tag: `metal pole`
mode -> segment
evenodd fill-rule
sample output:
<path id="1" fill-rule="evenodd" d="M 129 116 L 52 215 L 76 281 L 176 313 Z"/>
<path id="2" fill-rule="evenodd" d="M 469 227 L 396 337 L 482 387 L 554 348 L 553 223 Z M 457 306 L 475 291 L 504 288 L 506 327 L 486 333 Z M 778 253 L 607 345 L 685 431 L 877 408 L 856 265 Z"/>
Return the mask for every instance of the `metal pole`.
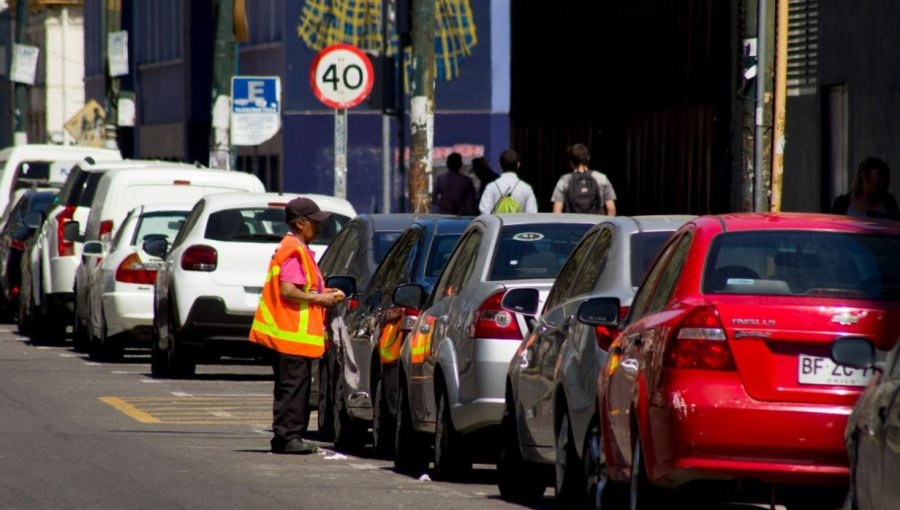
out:
<path id="1" fill-rule="evenodd" d="M 410 138 L 411 154 L 409 182 L 409 189 L 412 211 L 419 214 L 429 212 L 431 207 L 432 171 L 432 161 L 434 113 L 435 63 L 435 0 L 413 0 L 412 49 L 413 76 L 412 81 L 412 97 L 410 103 Z"/>
<path id="2" fill-rule="evenodd" d="M 106 115 L 104 125 L 104 147 L 112 149 L 118 149 L 117 138 L 117 132 L 118 98 L 120 90 L 120 78 L 110 76 L 108 37 L 111 33 L 121 29 L 121 0 L 110 0 L 105 3 L 104 12 L 106 16 L 105 21 L 104 53 L 107 65 L 106 82 Z"/>
<path id="3" fill-rule="evenodd" d="M 210 134 L 210 157 L 209 164 L 210 168 L 231 169 L 231 159 L 230 130 L 229 126 L 231 103 L 231 82 L 234 66 L 235 37 L 234 32 L 234 0 L 213 0 L 213 12 L 215 28 L 213 47 L 213 76 L 211 93 L 212 109 L 212 122 Z"/>
<path id="4" fill-rule="evenodd" d="M 766 85 L 768 76 L 766 56 L 767 50 L 767 0 L 759 0 L 758 4 L 757 27 L 757 72 L 756 89 L 754 166 L 753 211 L 758 212 L 768 210 L 763 176 L 764 158 L 764 114 Z"/>
<path id="5" fill-rule="evenodd" d="M 771 212 L 781 212 L 782 186 L 783 180 L 786 113 L 786 84 L 789 5 L 788 0 L 777 0 L 778 4 L 776 23 L 776 51 L 774 121 L 772 170 L 771 183 Z"/>
<path id="6" fill-rule="evenodd" d="M 19 145 L 27 144 L 27 120 L 26 120 L 28 109 L 28 85 L 16 82 L 15 87 L 14 144 Z M 28 0 L 17 0 L 16 9 L 15 42 L 19 44 L 25 43 L 25 29 L 27 24 Z"/>
<path id="7" fill-rule="evenodd" d="M 335 156 L 334 185 L 334 196 L 341 198 L 346 198 L 347 186 L 346 178 L 347 174 L 347 109 L 335 109 L 334 136 L 334 152 Z"/>
<path id="8" fill-rule="evenodd" d="M 381 212 L 386 214 L 390 213 L 391 201 L 391 166 L 390 143 L 390 120 L 388 114 L 382 114 L 382 175 L 383 179 L 382 202 Z"/>

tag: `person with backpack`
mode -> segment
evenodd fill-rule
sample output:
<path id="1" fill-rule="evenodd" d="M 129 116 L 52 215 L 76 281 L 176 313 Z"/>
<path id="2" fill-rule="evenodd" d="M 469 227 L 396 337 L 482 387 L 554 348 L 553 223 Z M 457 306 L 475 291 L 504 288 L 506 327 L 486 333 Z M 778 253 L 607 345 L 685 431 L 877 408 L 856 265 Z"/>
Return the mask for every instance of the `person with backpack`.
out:
<path id="1" fill-rule="evenodd" d="M 616 215 L 616 195 L 612 185 L 606 175 L 598 171 L 589 169 L 589 148 L 582 144 L 575 144 L 567 147 L 567 154 L 572 171 L 561 176 L 554 189 L 551 198 L 554 213 L 570 212 L 575 213 Z"/>
<path id="2" fill-rule="evenodd" d="M 514 151 L 508 149 L 501 154 L 499 161 L 503 173 L 486 187 L 479 204 L 479 210 L 484 214 L 533 213 L 537 213 L 537 201 L 531 186 L 516 175 L 520 165 L 519 155 Z"/>

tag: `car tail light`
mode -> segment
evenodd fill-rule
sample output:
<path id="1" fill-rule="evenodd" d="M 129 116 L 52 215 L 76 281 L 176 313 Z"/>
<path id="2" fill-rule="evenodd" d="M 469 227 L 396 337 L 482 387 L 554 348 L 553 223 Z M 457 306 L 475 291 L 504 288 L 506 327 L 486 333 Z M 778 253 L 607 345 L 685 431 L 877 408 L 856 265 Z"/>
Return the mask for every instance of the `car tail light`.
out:
<path id="1" fill-rule="evenodd" d="M 64 228 L 65 224 L 73 219 L 75 210 L 75 206 L 67 206 L 56 216 L 57 226 L 58 256 L 74 256 L 74 242 L 64 240 Z"/>
<path id="2" fill-rule="evenodd" d="M 734 361 L 726 337 L 724 329 L 716 311 L 714 307 L 700 307 L 691 311 L 682 321 L 674 333 L 666 349 L 665 358 L 665 366 L 671 368 L 686 368 L 716 370 L 731 370 L 735 368 Z"/>
<path id="3" fill-rule="evenodd" d="M 471 330 L 471 338 L 478 338 L 503 339 L 522 340 L 522 335 L 514 313 L 502 309 L 500 305 L 504 292 L 500 291 L 488 297 L 476 312 L 474 321 Z"/>
<path id="4" fill-rule="evenodd" d="M 155 269 L 150 269 L 145 266 L 140 258 L 136 253 L 132 253 L 121 262 L 116 271 L 115 280 L 119 282 L 126 283 L 151 285 L 155 283 L 157 272 Z"/>
<path id="5" fill-rule="evenodd" d="M 595 334 L 597 346 L 604 351 L 608 351 L 614 337 L 618 332 L 617 328 L 612 328 L 605 326 L 595 326 Z"/>
<path id="6" fill-rule="evenodd" d="M 630 310 L 630 306 L 620 306 L 619 311 L 619 319 L 622 320 L 626 319 Z"/>
<path id="7" fill-rule="evenodd" d="M 202 245 L 195 245 L 186 249 L 181 258 L 181 265 L 182 269 L 190 271 L 214 271 L 217 266 L 217 253 L 216 249 L 210 246 Z"/>
<path id="8" fill-rule="evenodd" d="M 24 251 L 25 249 L 25 242 L 26 241 L 12 238 L 10 240 L 10 248 L 15 250 Z"/>
<path id="9" fill-rule="evenodd" d="M 113 220 L 105 220 L 100 223 L 98 239 L 105 241 L 110 239 L 112 234 L 113 226 Z"/>
<path id="10" fill-rule="evenodd" d="M 13 286 L 10 291 L 11 297 L 15 297 L 19 295 L 21 290 L 20 287 L 16 286 Z"/>
<path id="11" fill-rule="evenodd" d="M 355 310 L 359 305 L 359 300 L 355 298 L 351 298 L 347 300 L 347 312 L 348 312 Z"/>

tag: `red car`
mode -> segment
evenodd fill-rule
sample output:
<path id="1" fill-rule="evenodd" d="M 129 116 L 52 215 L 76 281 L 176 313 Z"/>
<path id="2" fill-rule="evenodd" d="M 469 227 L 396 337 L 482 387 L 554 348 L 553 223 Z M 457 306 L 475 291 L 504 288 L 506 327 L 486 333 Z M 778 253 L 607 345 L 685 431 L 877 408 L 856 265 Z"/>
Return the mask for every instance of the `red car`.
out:
<path id="1" fill-rule="evenodd" d="M 889 349 L 900 334 L 900 263 L 900 222 L 810 214 L 745 214 L 700 217 L 682 227 L 663 248 L 635 297 L 621 336 L 616 341 L 598 381 L 601 437 L 606 470 L 597 486 L 603 490 L 607 476 L 611 482 L 629 482 L 631 509 L 654 508 L 675 489 L 703 481 L 729 482 L 702 485 L 729 488 L 764 487 L 749 497 L 769 502 L 770 498 L 790 508 L 831 509 L 840 507 L 848 484 L 848 458 L 842 435 L 851 410 L 873 371 L 838 366 L 828 357 L 832 340 L 846 336 L 867 338 L 881 349 Z M 587 302 L 578 320 L 599 324 L 615 316 L 589 312 L 604 304 Z"/>

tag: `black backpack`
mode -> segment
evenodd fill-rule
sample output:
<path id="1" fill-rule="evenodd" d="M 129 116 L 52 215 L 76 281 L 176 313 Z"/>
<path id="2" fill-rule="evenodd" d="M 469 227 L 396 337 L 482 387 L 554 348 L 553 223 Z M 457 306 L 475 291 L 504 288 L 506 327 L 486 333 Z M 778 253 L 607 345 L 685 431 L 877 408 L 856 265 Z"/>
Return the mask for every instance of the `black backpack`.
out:
<path id="1" fill-rule="evenodd" d="M 601 214 L 605 213 L 605 207 L 601 200 L 599 185 L 592 175 L 592 171 L 586 172 L 572 172 L 572 176 L 569 181 L 565 197 L 565 212 L 591 214 Z"/>

